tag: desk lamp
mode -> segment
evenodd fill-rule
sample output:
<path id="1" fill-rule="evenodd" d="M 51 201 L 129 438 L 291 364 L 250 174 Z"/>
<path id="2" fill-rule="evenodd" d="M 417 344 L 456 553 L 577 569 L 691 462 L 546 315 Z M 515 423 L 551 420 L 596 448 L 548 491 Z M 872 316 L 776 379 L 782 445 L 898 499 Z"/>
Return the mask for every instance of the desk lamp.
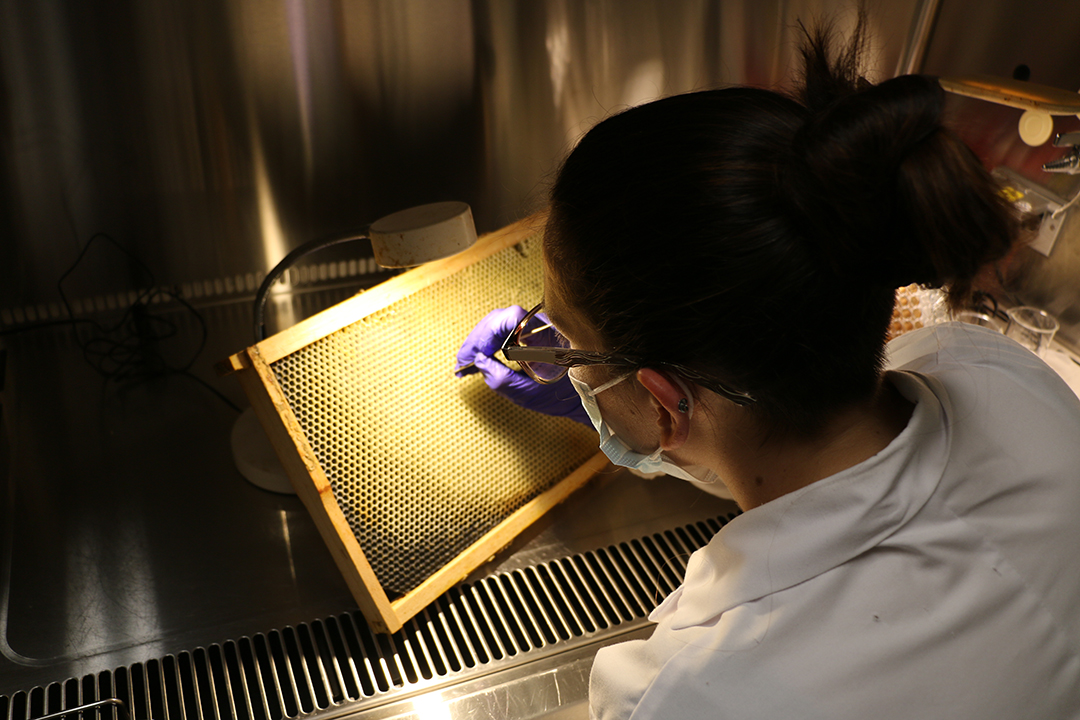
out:
<path id="1" fill-rule="evenodd" d="M 271 287 L 301 258 L 328 247 L 358 240 L 370 239 L 376 263 L 385 268 L 408 268 L 451 256 L 476 244 L 477 236 L 470 206 L 462 202 L 439 202 L 406 209 L 381 218 L 359 232 L 310 241 L 289 252 L 268 274 L 258 289 L 254 303 L 254 327 L 255 343 L 265 339 L 264 309 Z M 248 407 L 234 423 L 231 434 L 231 445 L 235 464 L 242 475 L 254 485 L 273 492 L 296 494 L 253 409 Z"/>

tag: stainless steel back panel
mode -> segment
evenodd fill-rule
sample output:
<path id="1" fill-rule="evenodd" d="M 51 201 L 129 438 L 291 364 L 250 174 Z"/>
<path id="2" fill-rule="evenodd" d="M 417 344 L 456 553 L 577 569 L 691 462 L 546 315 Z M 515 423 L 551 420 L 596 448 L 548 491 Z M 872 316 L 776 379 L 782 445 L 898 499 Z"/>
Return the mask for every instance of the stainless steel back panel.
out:
<path id="1" fill-rule="evenodd" d="M 421 203 L 457 198 L 473 205 L 479 231 L 493 230 L 534 211 L 561 156 L 594 122 L 619 109 L 658 96 L 727 83 L 778 84 L 786 78 L 797 20 L 851 9 L 847 0 L 598 0 L 594 2 L 490 0 L 229 0 L 222 2 L 114 0 L 90 3 L 1 1 L 0 6 L 0 187 L 0 309 L 53 302 L 57 280 L 93 232 L 107 232 L 125 242 L 168 284 L 264 272 L 294 247 L 313 238 L 354 229 L 390 212 Z M 876 63 L 885 75 L 895 68 L 917 0 L 895 0 L 872 4 Z M 69 288 L 76 297 L 138 288 L 132 270 L 90 257 L 95 273 Z"/>

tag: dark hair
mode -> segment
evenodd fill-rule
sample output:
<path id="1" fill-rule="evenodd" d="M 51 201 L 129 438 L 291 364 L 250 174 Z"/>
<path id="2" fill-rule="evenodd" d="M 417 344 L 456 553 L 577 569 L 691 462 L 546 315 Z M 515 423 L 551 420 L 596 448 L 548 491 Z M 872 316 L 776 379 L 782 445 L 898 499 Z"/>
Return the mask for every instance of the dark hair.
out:
<path id="1" fill-rule="evenodd" d="M 691 367 L 758 398 L 754 406 L 774 427 L 808 431 L 837 409 L 869 396 L 877 386 L 896 287 L 914 283 L 947 287 L 956 303 L 971 290 L 972 279 L 986 263 L 1003 257 L 1012 246 L 1016 222 L 992 179 L 972 152 L 941 123 L 943 91 L 931 77 L 904 76 L 871 86 L 857 72 L 865 28 L 862 17 L 853 38 L 838 54 L 831 54 L 829 28 L 804 34 L 802 89 L 793 95 L 739 86 L 674 96 L 624 111 L 594 126 L 566 159 L 553 188 L 544 249 L 567 298 L 595 328 L 608 350 Z"/>

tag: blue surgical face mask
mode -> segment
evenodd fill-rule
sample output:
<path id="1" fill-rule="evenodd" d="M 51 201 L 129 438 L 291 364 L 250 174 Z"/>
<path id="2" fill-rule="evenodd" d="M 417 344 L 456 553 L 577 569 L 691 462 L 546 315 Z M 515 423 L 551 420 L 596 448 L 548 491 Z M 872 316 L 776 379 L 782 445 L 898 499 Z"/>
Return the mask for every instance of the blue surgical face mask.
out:
<path id="1" fill-rule="evenodd" d="M 600 437 L 600 449 L 612 463 L 625 467 L 647 475 L 663 473 L 697 484 L 715 484 L 719 478 L 715 472 L 702 466 L 693 466 L 683 468 L 670 461 L 663 453 L 660 447 L 648 455 L 636 452 L 620 439 L 603 419 L 596 399 L 596 395 L 618 384 L 633 374 L 627 374 L 601 385 L 594 390 L 585 383 L 575 378 L 572 369 L 568 374 L 569 379 L 581 398 L 584 407 Z M 675 381 L 683 388 L 688 402 L 687 417 L 693 416 L 693 400 L 689 390 L 681 380 L 675 377 Z"/>

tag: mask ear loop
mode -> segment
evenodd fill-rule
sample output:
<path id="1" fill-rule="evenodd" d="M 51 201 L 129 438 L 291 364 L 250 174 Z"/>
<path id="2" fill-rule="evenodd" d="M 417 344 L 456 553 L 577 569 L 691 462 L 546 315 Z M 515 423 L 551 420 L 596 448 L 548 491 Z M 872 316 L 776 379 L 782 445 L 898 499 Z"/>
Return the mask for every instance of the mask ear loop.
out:
<path id="1" fill-rule="evenodd" d="M 594 389 L 590 388 L 587 393 L 592 397 L 622 382 L 635 373 L 632 372 L 618 377 L 605 383 Z M 573 368 L 567 371 L 569 373 Z"/>

